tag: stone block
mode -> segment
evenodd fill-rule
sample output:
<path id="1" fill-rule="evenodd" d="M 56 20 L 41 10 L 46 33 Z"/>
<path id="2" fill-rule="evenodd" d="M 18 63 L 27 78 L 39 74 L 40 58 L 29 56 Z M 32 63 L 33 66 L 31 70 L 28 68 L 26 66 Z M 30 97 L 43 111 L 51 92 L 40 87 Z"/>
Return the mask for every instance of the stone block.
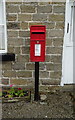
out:
<path id="1" fill-rule="evenodd" d="M 53 29 L 49 31 L 49 37 L 64 37 L 64 31 L 63 30 L 59 30 L 55 29 L 54 31 Z"/>
<path id="2" fill-rule="evenodd" d="M 22 54 L 30 54 L 30 47 L 24 46 L 21 48 Z"/>
<path id="3" fill-rule="evenodd" d="M 46 24 L 42 21 L 38 22 L 40 21 L 34 21 L 36 22 L 31 21 L 30 23 L 29 21 L 29 29 L 31 25 L 44 25 Z"/>
<path id="4" fill-rule="evenodd" d="M 4 77 L 10 77 L 8 78 L 12 77 L 16 77 L 16 72 L 15 71 L 7 70 L 8 71 L 4 71 L 3 74 Z"/>
<path id="5" fill-rule="evenodd" d="M 11 30 L 7 32 L 8 37 L 18 37 L 18 31 L 14 30 L 14 31 Z"/>
<path id="6" fill-rule="evenodd" d="M 30 71 L 20 71 L 16 72 L 16 77 L 20 77 L 27 78 L 32 78 L 32 72 Z"/>
<path id="7" fill-rule="evenodd" d="M 22 21 L 23 22 L 27 21 L 31 21 L 31 15 L 29 14 L 18 14 L 18 21 Z"/>
<path id="8" fill-rule="evenodd" d="M 19 31 L 19 37 L 30 37 L 30 31 Z"/>
<path id="9" fill-rule="evenodd" d="M 46 46 L 52 46 L 53 42 L 54 41 L 50 38 L 47 38 L 46 41 Z"/>
<path id="10" fill-rule="evenodd" d="M 24 79 L 12 79 L 11 78 L 10 83 L 16 85 L 22 85 L 27 86 L 30 85 L 28 86 L 33 86 L 33 81 L 32 80 Z"/>
<path id="11" fill-rule="evenodd" d="M 57 56 L 59 55 L 53 55 L 55 56 L 51 56 L 51 62 L 56 63 L 62 63 L 62 56 L 61 55 Z"/>
<path id="12" fill-rule="evenodd" d="M 51 62 L 51 56 L 46 54 L 45 61 L 47 62 Z"/>
<path id="13" fill-rule="evenodd" d="M 15 47 L 14 50 L 15 55 L 16 54 L 20 54 L 21 52 L 20 47 Z"/>
<path id="14" fill-rule="evenodd" d="M 6 0 L 6 5 L 13 5 L 11 4 L 15 5 L 19 5 L 22 4 L 22 0 L 14 1 L 16 0 L 10 1 L 12 0 Z"/>
<path id="15" fill-rule="evenodd" d="M 30 46 L 30 38 L 26 38 L 24 42 L 25 46 Z"/>
<path id="16" fill-rule="evenodd" d="M 17 14 L 7 14 L 6 19 L 7 17 L 7 21 L 16 21 L 17 19 Z"/>
<path id="17" fill-rule="evenodd" d="M 62 52 L 62 47 L 47 47 L 46 50 L 46 54 L 61 54 Z"/>
<path id="18" fill-rule="evenodd" d="M 20 29 L 28 29 L 28 23 L 26 22 L 21 22 Z"/>
<path id="19" fill-rule="evenodd" d="M 22 45 L 23 45 L 23 39 L 21 38 L 15 38 L 11 37 L 13 38 L 8 38 L 8 45 L 10 45 L 14 47 L 15 46 L 16 47 L 17 46 L 18 47 Z"/>
<path id="20" fill-rule="evenodd" d="M 46 66 L 47 71 L 54 71 L 54 64 L 50 63 L 47 63 Z"/>
<path id="21" fill-rule="evenodd" d="M 22 4 L 20 7 L 22 13 L 35 13 L 35 6 L 27 5 Z"/>
<path id="22" fill-rule="evenodd" d="M 46 70 L 46 64 L 44 63 L 40 63 L 39 65 L 39 69 L 42 70 Z"/>
<path id="23" fill-rule="evenodd" d="M 17 61 L 20 62 L 29 62 L 29 55 L 18 55 L 17 57 Z"/>
<path id="24" fill-rule="evenodd" d="M 29 27 L 32 25 L 46 25 L 46 29 L 53 29 L 55 26 L 55 22 L 49 22 L 45 21 L 47 22 L 41 21 L 37 21 L 39 22 L 29 22 Z"/>
<path id="25" fill-rule="evenodd" d="M 7 5 L 6 8 L 6 12 L 9 13 L 19 13 L 20 11 L 19 6 L 17 4 L 16 6 L 11 4 L 12 5 Z"/>
<path id="26" fill-rule="evenodd" d="M 45 23 L 47 29 L 54 29 L 55 27 L 55 22 L 49 22 Z"/>
<path id="27" fill-rule="evenodd" d="M 33 14 L 33 19 L 31 20 L 36 21 L 47 21 L 47 14 Z"/>
<path id="28" fill-rule="evenodd" d="M 11 23 L 13 22 L 7 22 L 7 29 L 20 29 L 20 23 L 16 22 Z"/>
<path id="29" fill-rule="evenodd" d="M 14 47 L 10 46 L 7 47 L 8 51 L 7 49 L 8 53 L 14 53 Z"/>
<path id="30" fill-rule="evenodd" d="M 64 15 L 57 14 L 59 15 L 54 14 L 50 14 L 49 17 L 49 21 L 56 21 L 54 22 L 59 21 L 64 21 Z"/>
<path id="31" fill-rule="evenodd" d="M 53 13 L 65 13 L 65 6 L 53 6 Z"/>
<path id="32" fill-rule="evenodd" d="M 12 68 L 12 63 L 10 62 L 6 62 L 2 64 L 2 70 L 11 70 Z"/>
<path id="33" fill-rule="evenodd" d="M 49 78 L 49 72 L 45 71 L 40 71 L 39 75 L 40 77 L 41 78 Z"/>
<path id="34" fill-rule="evenodd" d="M 41 6 L 44 6 L 49 4 L 49 2 L 39 2 L 40 7 Z"/>
<path id="35" fill-rule="evenodd" d="M 26 68 L 24 69 L 29 70 L 35 70 L 35 64 L 33 63 L 27 63 L 26 66 Z"/>
<path id="36" fill-rule="evenodd" d="M 52 11 L 52 6 L 50 5 L 46 6 L 38 6 L 37 9 L 37 13 L 51 13 Z"/>
<path id="37" fill-rule="evenodd" d="M 15 70 L 25 70 L 25 63 L 21 62 L 16 62 L 12 65 L 12 69 Z"/>
<path id="38" fill-rule="evenodd" d="M 39 87 L 39 91 L 45 93 L 45 92 L 49 92 L 48 87 L 47 85 L 40 85 Z"/>
<path id="39" fill-rule="evenodd" d="M 41 79 L 41 84 L 46 86 L 47 84 L 47 86 L 50 85 L 59 85 L 60 84 L 60 80 L 50 79 L 43 79 L 42 81 Z"/>
<path id="40" fill-rule="evenodd" d="M 65 24 L 63 23 L 65 22 L 56 22 L 56 27 L 54 28 L 59 29 L 64 29 Z"/>
<path id="41" fill-rule="evenodd" d="M 50 72 L 50 78 L 57 79 L 61 79 L 61 71 L 57 72 Z"/>
<path id="42" fill-rule="evenodd" d="M 53 41 L 53 46 L 54 46 L 58 47 L 63 46 L 63 38 L 54 38 Z"/>
<path id="43" fill-rule="evenodd" d="M 54 71 L 62 71 L 62 64 L 54 64 Z"/>

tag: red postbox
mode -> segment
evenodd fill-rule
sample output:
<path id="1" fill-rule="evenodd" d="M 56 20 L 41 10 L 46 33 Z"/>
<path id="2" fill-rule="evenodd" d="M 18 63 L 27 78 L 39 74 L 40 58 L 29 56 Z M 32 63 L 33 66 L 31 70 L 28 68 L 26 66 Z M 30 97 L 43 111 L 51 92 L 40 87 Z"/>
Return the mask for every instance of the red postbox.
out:
<path id="1" fill-rule="evenodd" d="M 45 60 L 45 48 L 46 34 L 46 26 L 44 25 L 34 25 L 30 27 L 30 60 L 33 62 L 44 62 Z"/>

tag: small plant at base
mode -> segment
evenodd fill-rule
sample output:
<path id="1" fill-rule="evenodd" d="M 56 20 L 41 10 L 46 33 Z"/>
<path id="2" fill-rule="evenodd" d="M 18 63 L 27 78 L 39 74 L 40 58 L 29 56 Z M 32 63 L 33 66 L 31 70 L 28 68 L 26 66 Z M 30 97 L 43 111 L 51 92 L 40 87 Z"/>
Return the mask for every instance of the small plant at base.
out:
<path id="1" fill-rule="evenodd" d="M 12 86 L 14 85 L 10 85 L 10 90 L 9 90 L 7 95 L 5 95 L 9 98 L 16 97 L 22 97 L 26 95 L 25 91 L 21 88 L 16 89 Z"/>

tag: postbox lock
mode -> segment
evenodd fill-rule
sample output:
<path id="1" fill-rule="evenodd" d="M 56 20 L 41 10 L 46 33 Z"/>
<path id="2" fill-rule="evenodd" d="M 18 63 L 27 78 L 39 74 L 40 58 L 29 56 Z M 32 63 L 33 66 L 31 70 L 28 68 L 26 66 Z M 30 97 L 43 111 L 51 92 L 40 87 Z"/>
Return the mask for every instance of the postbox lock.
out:
<path id="1" fill-rule="evenodd" d="M 36 42 L 39 43 L 39 41 Z"/>

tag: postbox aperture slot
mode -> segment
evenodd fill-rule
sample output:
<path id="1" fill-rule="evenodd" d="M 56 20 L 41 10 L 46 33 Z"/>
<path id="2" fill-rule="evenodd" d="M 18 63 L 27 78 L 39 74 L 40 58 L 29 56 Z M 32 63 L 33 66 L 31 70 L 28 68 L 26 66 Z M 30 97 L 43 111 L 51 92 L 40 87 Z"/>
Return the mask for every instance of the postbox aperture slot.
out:
<path id="1" fill-rule="evenodd" d="M 32 32 L 32 34 L 46 34 L 43 32 Z"/>

